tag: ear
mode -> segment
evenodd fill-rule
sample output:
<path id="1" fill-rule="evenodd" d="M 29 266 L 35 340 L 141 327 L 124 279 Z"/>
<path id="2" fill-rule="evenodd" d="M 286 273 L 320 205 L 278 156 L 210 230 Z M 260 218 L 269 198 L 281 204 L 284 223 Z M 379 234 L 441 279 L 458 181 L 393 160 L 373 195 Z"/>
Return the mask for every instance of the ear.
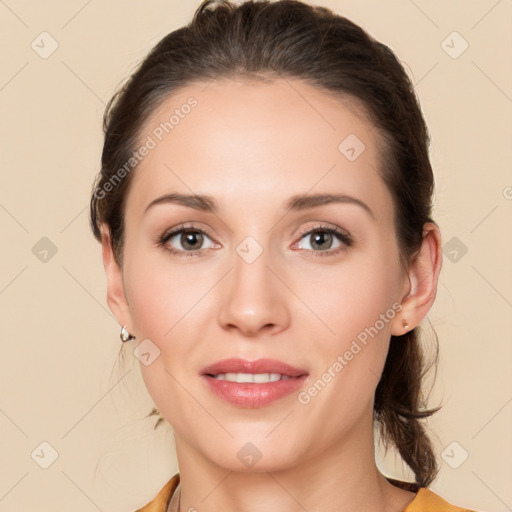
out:
<path id="1" fill-rule="evenodd" d="M 128 303 L 125 295 L 122 269 L 115 259 L 111 241 L 111 237 L 109 228 L 105 224 L 101 224 L 101 230 L 102 250 L 103 262 L 107 280 L 107 301 L 110 309 L 122 327 L 126 325 L 129 332 L 134 333 L 130 330 L 131 324 L 130 315 Z"/>
<path id="2" fill-rule="evenodd" d="M 411 262 L 408 271 L 409 285 L 401 304 L 403 309 L 393 320 L 391 328 L 391 334 L 397 336 L 402 335 L 419 325 L 433 305 L 437 291 L 438 278 L 442 267 L 442 250 L 440 230 L 436 224 L 429 222 L 424 225 L 422 242 L 420 250 Z M 406 328 L 402 324 L 403 319 L 409 324 Z"/>

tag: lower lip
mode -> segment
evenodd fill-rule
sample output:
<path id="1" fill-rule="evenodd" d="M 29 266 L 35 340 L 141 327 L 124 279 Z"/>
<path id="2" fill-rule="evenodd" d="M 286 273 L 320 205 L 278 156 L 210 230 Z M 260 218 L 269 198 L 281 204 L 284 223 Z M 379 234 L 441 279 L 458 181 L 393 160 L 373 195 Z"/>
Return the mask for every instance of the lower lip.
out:
<path id="1" fill-rule="evenodd" d="M 217 379 L 208 375 L 201 376 L 207 383 L 210 389 L 213 393 L 234 405 L 245 408 L 259 408 L 290 394 L 299 389 L 303 384 L 307 376 L 306 374 L 299 377 L 265 383 L 240 383 Z"/>

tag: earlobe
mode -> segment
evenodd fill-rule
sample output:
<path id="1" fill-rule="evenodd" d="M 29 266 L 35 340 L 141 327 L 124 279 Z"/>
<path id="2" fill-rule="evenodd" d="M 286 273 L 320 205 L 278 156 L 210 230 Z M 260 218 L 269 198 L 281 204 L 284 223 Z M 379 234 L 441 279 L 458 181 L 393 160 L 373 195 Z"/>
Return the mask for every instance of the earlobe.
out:
<path id="1" fill-rule="evenodd" d="M 121 326 L 127 325 L 131 325 L 129 309 L 125 294 L 122 269 L 115 258 L 111 242 L 110 229 L 102 223 L 101 227 L 102 251 L 103 263 L 106 275 L 107 285 L 107 301 L 110 309 Z"/>
<path id="2" fill-rule="evenodd" d="M 422 244 L 420 250 L 411 262 L 408 271 L 410 286 L 410 291 L 403 299 L 400 314 L 396 318 L 391 330 L 392 334 L 397 336 L 402 335 L 418 326 L 428 313 L 433 305 L 436 296 L 438 280 L 442 265 L 442 250 L 440 230 L 435 223 L 426 223 L 424 227 Z"/>

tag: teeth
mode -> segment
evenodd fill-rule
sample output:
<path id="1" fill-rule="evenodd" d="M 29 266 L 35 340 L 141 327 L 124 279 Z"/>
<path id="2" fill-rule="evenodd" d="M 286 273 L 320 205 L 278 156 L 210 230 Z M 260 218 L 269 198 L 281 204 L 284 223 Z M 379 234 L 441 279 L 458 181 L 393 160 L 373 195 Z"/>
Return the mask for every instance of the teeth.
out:
<path id="1" fill-rule="evenodd" d="M 221 373 L 213 376 L 219 380 L 225 380 L 233 382 L 242 383 L 262 383 L 275 382 L 281 380 L 287 380 L 291 377 L 275 373 L 250 374 L 248 373 Z"/>

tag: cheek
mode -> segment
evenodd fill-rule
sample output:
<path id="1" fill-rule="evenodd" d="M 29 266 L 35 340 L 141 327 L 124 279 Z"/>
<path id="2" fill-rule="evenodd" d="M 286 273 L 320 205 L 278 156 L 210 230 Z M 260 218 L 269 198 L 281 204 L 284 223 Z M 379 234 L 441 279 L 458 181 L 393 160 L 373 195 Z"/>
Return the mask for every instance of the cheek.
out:
<path id="1" fill-rule="evenodd" d="M 334 271 L 332 267 L 328 269 L 318 267 L 307 281 L 302 278 L 296 282 L 298 292 L 315 316 L 304 317 L 303 327 L 311 332 L 314 326 L 314 348 L 316 355 L 312 360 L 316 360 L 314 376 L 321 381 L 316 386 L 322 398 L 311 400 L 319 405 L 323 401 L 327 416 L 322 420 L 335 424 L 344 416 L 358 415 L 372 400 L 387 354 L 390 336 L 391 323 L 401 309 L 400 303 L 396 302 L 399 268 L 390 248 L 386 259 L 374 256 L 383 252 L 371 251 L 349 258 Z M 333 418 L 329 416 L 332 403 L 340 404 Z M 304 401 L 308 401 L 309 395 L 304 397 Z"/>
<path id="2" fill-rule="evenodd" d="M 133 325 L 138 337 L 137 342 L 150 340 L 152 344 L 148 344 L 151 360 L 147 365 L 142 357 L 139 365 L 145 385 L 157 408 L 168 421 L 172 420 L 173 427 L 179 426 L 179 422 L 193 422 L 193 417 L 189 416 L 190 397 L 180 385 L 189 378 L 187 364 L 190 360 L 194 345 L 191 341 L 196 339 L 198 330 L 193 326 L 202 310 L 197 303 L 201 291 L 189 274 L 185 273 L 176 266 L 172 267 L 156 258 L 149 262 L 149 258 L 137 257 L 137 252 L 131 252 L 132 260 L 126 263 L 126 288 Z"/>
<path id="3" fill-rule="evenodd" d="M 326 340 L 328 345 L 338 344 L 338 348 L 343 348 L 343 344 L 376 325 L 384 337 L 390 333 L 390 322 L 396 314 L 396 301 L 400 273 L 398 265 L 392 254 L 386 259 L 375 256 L 384 252 L 375 250 L 352 255 L 338 266 L 310 266 L 295 274 L 293 289 L 311 312 L 304 320 L 309 322 L 311 328 L 315 328 L 320 338 Z M 381 321 L 384 314 L 384 323 Z"/>
<path id="4" fill-rule="evenodd" d="M 172 294 L 168 293 L 168 283 L 165 276 L 154 267 L 151 271 L 144 265 L 140 265 L 128 270 L 125 286 L 134 329 L 140 337 L 149 338 L 158 345 L 165 334 L 173 325 L 172 313 L 175 309 L 172 299 Z"/>
<path id="5" fill-rule="evenodd" d="M 199 277 L 197 272 L 192 265 L 174 264 L 168 261 L 165 254 L 145 254 L 133 250 L 125 266 L 125 289 L 130 308 L 131 316 L 135 331 L 142 337 L 149 338 L 162 350 L 176 332 L 180 330 L 182 321 L 189 315 L 197 316 L 201 309 L 198 305 L 201 298 L 214 282 L 208 283 L 209 279 Z"/>

